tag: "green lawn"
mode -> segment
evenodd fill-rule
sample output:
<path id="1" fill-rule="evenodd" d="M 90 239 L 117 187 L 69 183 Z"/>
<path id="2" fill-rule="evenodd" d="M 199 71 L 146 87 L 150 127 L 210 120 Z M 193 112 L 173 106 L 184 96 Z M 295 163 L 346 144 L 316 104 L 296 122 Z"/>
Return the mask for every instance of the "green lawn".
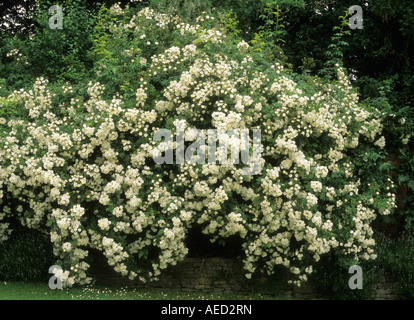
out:
<path id="1" fill-rule="evenodd" d="M 258 294 L 248 294 L 225 292 L 214 293 L 184 292 L 178 290 L 149 288 L 108 287 L 90 286 L 59 290 L 60 289 L 51 290 L 46 283 L 3 282 L 0 282 L 0 300 L 275 300 L 284 298 L 270 296 Z"/>

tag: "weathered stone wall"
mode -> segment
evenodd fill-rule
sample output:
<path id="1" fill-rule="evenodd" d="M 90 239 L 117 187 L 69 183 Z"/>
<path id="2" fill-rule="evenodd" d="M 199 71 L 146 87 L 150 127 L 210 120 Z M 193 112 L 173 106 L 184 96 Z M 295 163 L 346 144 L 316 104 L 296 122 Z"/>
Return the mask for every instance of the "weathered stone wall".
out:
<path id="1" fill-rule="evenodd" d="M 316 287 L 310 280 L 299 288 L 287 285 L 287 272 L 278 274 L 277 278 L 270 281 L 267 277 L 256 278 L 252 286 L 252 281 L 245 278 L 242 262 L 236 259 L 224 258 L 188 258 L 174 266 L 170 267 L 161 274 L 159 281 L 151 282 L 143 284 L 141 281 L 131 281 L 121 277 L 107 266 L 105 260 L 101 257 L 96 257 L 93 274 L 97 281 L 97 284 L 106 285 L 124 285 L 140 287 L 146 287 L 178 289 L 184 291 L 213 291 L 217 292 L 224 291 L 242 292 L 253 291 L 259 287 L 262 293 L 275 294 L 280 297 L 284 298 L 305 299 L 329 299 L 329 296 L 325 296 L 316 290 Z M 375 293 L 373 298 L 378 300 L 401 299 L 401 295 L 398 292 L 396 283 L 390 274 L 385 274 L 378 282 L 374 288 Z"/>
<path id="2" fill-rule="evenodd" d="M 391 274 L 387 273 L 380 278 L 374 288 L 375 293 L 373 299 L 378 300 L 397 300 L 402 299 L 402 295 L 399 293 L 397 283 L 393 276 Z"/>
<path id="3" fill-rule="evenodd" d="M 115 272 L 108 268 L 105 261 L 95 257 L 96 263 L 91 274 L 96 278 L 98 284 L 106 285 L 121 284 L 127 284 L 133 286 L 142 286 L 162 288 L 169 288 L 180 289 L 184 291 L 198 290 L 203 291 L 208 291 L 210 290 L 219 291 L 242 290 L 247 281 L 244 275 L 242 267 L 242 263 L 233 259 L 219 258 L 187 258 L 183 261 L 179 262 L 176 266 L 171 266 L 166 270 L 163 271 L 158 281 L 150 282 L 144 284 L 139 281 L 132 281 L 122 278 Z"/>

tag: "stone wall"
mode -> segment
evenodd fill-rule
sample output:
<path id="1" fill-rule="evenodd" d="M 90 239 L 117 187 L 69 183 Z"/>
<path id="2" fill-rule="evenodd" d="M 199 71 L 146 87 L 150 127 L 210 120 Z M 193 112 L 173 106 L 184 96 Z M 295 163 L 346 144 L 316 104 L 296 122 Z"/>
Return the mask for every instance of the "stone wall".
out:
<path id="1" fill-rule="evenodd" d="M 236 259 L 224 258 L 187 258 L 180 262 L 175 266 L 170 267 L 162 273 L 159 280 L 143 284 L 141 281 L 131 281 L 121 277 L 111 269 L 107 265 L 103 257 L 95 257 L 95 264 L 91 271 L 96 280 L 97 284 L 108 286 L 113 285 L 126 285 L 136 287 L 143 287 L 177 289 L 183 291 L 195 291 L 206 292 L 210 291 L 221 292 L 225 291 L 240 292 L 254 292 L 260 288 L 260 292 L 269 294 L 273 294 L 286 299 L 329 299 L 329 297 L 317 292 L 315 285 L 310 281 L 298 288 L 287 284 L 288 271 L 279 273 L 277 278 L 275 277 L 271 279 L 264 277 L 255 278 L 253 282 L 245 277 L 242 262 Z M 374 289 L 375 290 L 374 299 L 380 300 L 399 299 L 403 298 L 398 292 L 396 283 L 390 274 L 386 274 L 379 280 Z"/>
<path id="2" fill-rule="evenodd" d="M 219 258 L 187 258 L 179 263 L 175 266 L 171 266 L 166 270 L 163 271 L 158 281 L 150 282 L 144 284 L 138 280 L 131 281 L 121 277 L 107 266 L 104 259 L 94 256 L 96 262 L 91 271 L 98 284 L 104 285 L 123 284 L 127 284 L 131 286 L 142 286 L 164 288 L 180 289 L 184 291 L 189 291 L 193 290 L 206 291 L 212 290 L 217 291 L 243 290 L 243 287 L 247 282 L 242 269 L 242 263 L 233 259 Z"/>
<path id="3" fill-rule="evenodd" d="M 393 276 L 389 273 L 385 273 L 378 281 L 374 288 L 375 293 L 373 299 L 378 300 L 398 300 L 403 298 L 401 294 L 399 293 L 397 283 Z"/>

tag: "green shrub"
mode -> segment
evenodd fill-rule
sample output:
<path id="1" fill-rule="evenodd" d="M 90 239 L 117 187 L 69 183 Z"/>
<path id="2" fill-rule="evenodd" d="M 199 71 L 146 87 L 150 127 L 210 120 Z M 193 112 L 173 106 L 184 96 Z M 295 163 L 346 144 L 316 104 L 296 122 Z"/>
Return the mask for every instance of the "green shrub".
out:
<path id="1" fill-rule="evenodd" d="M 0 243 L 0 281 L 47 281 L 49 276 L 48 271 L 49 267 L 53 265 L 54 259 L 49 237 L 35 230 L 21 227 L 16 227 L 7 241 Z"/>
<path id="2" fill-rule="evenodd" d="M 246 42 L 226 32 L 216 18 L 203 13 L 194 24 L 187 24 L 178 17 L 159 13 L 147 8 L 139 11 L 114 7 L 100 12 L 96 26 L 94 46 L 90 56 L 94 61 L 94 75 L 84 89 L 89 95 L 80 97 L 69 86 L 59 91 L 44 78 L 37 79 L 32 88 L 13 93 L 7 99 L 22 102 L 29 113 L 30 121 L 16 120 L 2 121 L 2 129 L 8 135 L 0 140 L 0 175 L 5 195 L 2 206 L 6 219 L 16 216 L 32 228 L 49 230 L 54 251 L 63 269 L 64 285 L 88 284 L 89 250 L 100 250 L 115 271 L 131 279 L 156 280 L 164 269 L 182 260 L 189 252 L 186 242 L 190 230 L 197 226 L 213 241 L 228 242 L 232 236 L 239 236 L 247 279 L 260 270 L 272 275 L 280 265 L 290 272 L 293 283 L 298 284 L 307 280 L 317 262 L 330 251 L 356 261 L 371 260 L 374 256 L 371 222 L 379 215 L 390 215 L 394 207 L 393 186 L 381 166 L 385 142 L 380 113 L 369 105 L 360 103 L 344 69 L 336 66 L 337 78 L 330 80 L 294 74 L 279 61 L 265 59 Z M 246 164 L 229 160 L 230 147 L 223 150 L 225 161 L 194 162 L 193 157 L 186 156 L 187 163 L 156 163 L 154 158 L 172 146 L 153 138 L 160 128 L 176 133 L 185 132 L 187 145 L 199 135 L 209 136 L 209 129 L 219 130 L 220 138 L 213 136 L 213 141 L 241 147 L 244 139 L 232 136 L 228 131 L 261 131 L 260 141 Z M 10 197 L 27 210 L 11 211 L 8 201 Z"/>
<path id="3" fill-rule="evenodd" d="M 343 259 L 331 254 L 320 261 L 319 265 L 315 268 L 315 272 L 312 278 L 316 285 L 317 290 L 322 294 L 334 299 L 341 300 L 351 300 L 372 299 L 375 292 L 373 287 L 384 272 L 384 270 L 377 265 L 375 261 L 365 261 L 361 263 L 357 263 Z M 349 279 L 354 275 L 348 271 L 351 266 L 356 264 L 361 266 L 363 272 L 362 279 L 363 284 L 362 289 L 351 289 L 349 286 Z"/>
<path id="4" fill-rule="evenodd" d="M 369 299 L 373 298 L 374 290 L 374 286 L 386 273 L 391 275 L 397 283 L 397 289 L 404 299 L 414 299 L 414 237 L 412 233 L 409 233 L 397 239 L 392 239 L 381 234 L 376 234 L 376 247 L 377 259 L 367 262 L 359 263 L 363 271 L 363 289 L 350 290 L 348 282 L 352 274 L 348 273 L 349 267 L 353 264 L 352 261 L 347 262 L 333 255 L 321 259 L 320 263 L 316 268 L 313 277 L 319 291 L 335 299 Z"/>
<path id="5" fill-rule="evenodd" d="M 377 252 L 378 256 L 377 260 L 377 264 L 390 273 L 398 281 L 398 288 L 403 296 L 408 299 L 414 299 L 414 235 L 412 231 L 396 239 L 392 239 L 383 237 L 379 239 Z"/>
<path id="6" fill-rule="evenodd" d="M 43 1 L 35 11 L 29 13 L 35 23 L 34 33 L 26 34 L 5 35 L 0 44 L 0 78 L 6 78 L 9 88 L 18 89 L 26 87 L 37 77 L 43 77 L 51 81 L 59 81 L 63 82 L 68 80 L 77 83 L 81 82 L 88 76 L 93 64 L 92 60 L 88 57 L 88 53 L 93 44 L 93 29 L 95 21 L 93 10 L 88 10 L 84 2 L 77 0 L 63 1 Z M 60 4 L 63 9 L 63 27 L 55 29 L 50 28 L 49 21 L 53 14 L 49 13 L 49 6 Z"/>

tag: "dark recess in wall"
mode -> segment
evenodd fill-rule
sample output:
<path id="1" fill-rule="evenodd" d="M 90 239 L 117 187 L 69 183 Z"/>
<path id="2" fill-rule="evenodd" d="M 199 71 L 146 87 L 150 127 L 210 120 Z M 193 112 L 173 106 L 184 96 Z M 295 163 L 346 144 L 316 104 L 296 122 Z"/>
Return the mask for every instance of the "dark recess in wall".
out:
<path id="1" fill-rule="evenodd" d="M 235 235 L 225 239 L 225 243 L 221 244 L 217 241 L 213 243 L 210 240 L 211 236 L 202 233 L 202 228 L 198 225 L 192 227 L 189 231 L 186 241 L 186 245 L 189 250 L 187 257 L 219 257 L 234 258 L 242 256 L 242 241 L 239 235 Z"/>

